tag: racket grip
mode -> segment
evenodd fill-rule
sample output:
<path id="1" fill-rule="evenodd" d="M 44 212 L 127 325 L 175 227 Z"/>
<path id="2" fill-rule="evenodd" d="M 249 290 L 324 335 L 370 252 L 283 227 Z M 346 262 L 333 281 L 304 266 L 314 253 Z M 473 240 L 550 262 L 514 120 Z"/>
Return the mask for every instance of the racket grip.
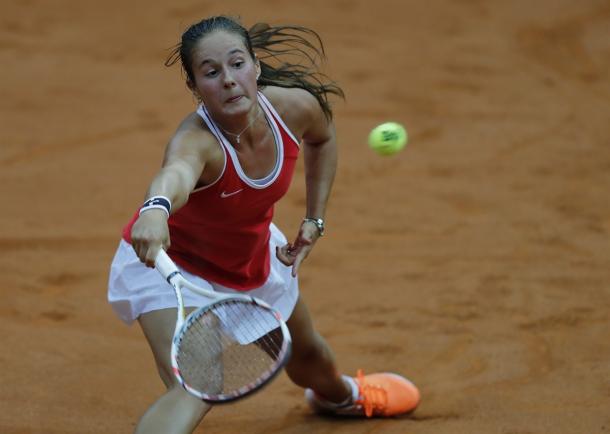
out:
<path id="1" fill-rule="evenodd" d="M 177 267 L 171 259 L 163 249 L 160 248 L 155 260 L 155 267 L 160 274 L 169 282 L 169 280 L 173 275 L 180 273 Z"/>

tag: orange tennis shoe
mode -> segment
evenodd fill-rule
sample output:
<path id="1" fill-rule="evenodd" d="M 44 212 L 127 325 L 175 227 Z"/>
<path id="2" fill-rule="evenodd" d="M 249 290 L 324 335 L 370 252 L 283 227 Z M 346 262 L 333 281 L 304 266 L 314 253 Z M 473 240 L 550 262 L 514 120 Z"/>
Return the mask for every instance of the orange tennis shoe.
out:
<path id="1" fill-rule="evenodd" d="M 335 404 L 324 400 L 319 397 L 310 388 L 305 391 L 306 398 L 310 406 L 315 412 L 323 414 L 331 414 L 343 416 L 390 417 L 410 413 L 417 407 L 420 401 L 420 393 L 416 386 L 404 377 L 391 373 L 379 373 L 364 375 L 362 370 L 358 370 L 356 378 L 344 377 L 352 386 L 354 393 L 353 397 L 343 404 Z"/>

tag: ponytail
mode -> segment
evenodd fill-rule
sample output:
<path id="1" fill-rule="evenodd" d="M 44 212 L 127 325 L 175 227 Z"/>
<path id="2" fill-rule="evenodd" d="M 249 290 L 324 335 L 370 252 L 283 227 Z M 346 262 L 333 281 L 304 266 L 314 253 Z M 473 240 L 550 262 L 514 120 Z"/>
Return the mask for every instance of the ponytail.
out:
<path id="1" fill-rule="evenodd" d="M 269 85 L 287 88 L 301 88 L 312 94 L 317 100 L 327 118 L 332 120 L 332 110 L 327 95 L 332 94 L 344 98 L 344 93 L 342 89 L 325 75 L 319 71 L 319 64 L 325 60 L 325 54 L 321 37 L 314 31 L 305 27 L 295 26 L 270 26 L 264 23 L 259 23 L 248 29 L 252 48 L 257 55 L 261 66 L 261 74 L 258 80 L 259 86 Z"/>

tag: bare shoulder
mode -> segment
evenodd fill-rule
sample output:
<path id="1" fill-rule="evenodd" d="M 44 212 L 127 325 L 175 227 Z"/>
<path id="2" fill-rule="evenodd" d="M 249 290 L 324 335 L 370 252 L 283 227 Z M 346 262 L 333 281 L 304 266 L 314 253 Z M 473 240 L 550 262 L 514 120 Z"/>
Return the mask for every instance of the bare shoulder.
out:
<path id="1" fill-rule="evenodd" d="M 177 142 L 195 140 L 198 144 L 203 144 L 209 140 L 214 138 L 206 125 L 198 114 L 194 112 L 192 112 L 185 117 L 180 123 L 173 136 L 171 141 L 179 141 Z"/>
<path id="2" fill-rule="evenodd" d="M 263 89 L 263 93 L 272 103 L 277 110 L 282 109 L 289 109 L 292 111 L 310 110 L 314 109 L 319 105 L 315 97 L 311 93 L 304 89 L 298 88 L 286 88 L 274 86 L 268 86 Z"/>
<path id="3" fill-rule="evenodd" d="M 322 114 L 322 110 L 316 98 L 309 92 L 303 89 L 297 88 L 285 88 L 273 86 L 268 86 L 263 89 L 263 93 L 270 101 L 282 119 L 296 136 L 300 138 L 305 130 Z"/>
<path id="4" fill-rule="evenodd" d="M 218 143 L 216 139 L 198 114 L 194 112 L 187 115 L 181 122 L 169 142 L 166 155 L 170 155 L 175 153 L 182 154 L 186 153 L 210 156 L 218 149 Z"/>

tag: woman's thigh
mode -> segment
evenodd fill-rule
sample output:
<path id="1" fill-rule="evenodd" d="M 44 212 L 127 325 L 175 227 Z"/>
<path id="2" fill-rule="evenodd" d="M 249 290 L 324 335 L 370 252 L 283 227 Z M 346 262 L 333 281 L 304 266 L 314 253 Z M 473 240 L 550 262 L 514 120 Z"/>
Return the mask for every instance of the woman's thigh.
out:
<path id="1" fill-rule="evenodd" d="M 152 311 L 142 314 L 138 319 L 139 323 L 148 342 L 156 362 L 161 378 L 166 386 L 169 387 L 177 383 L 172 371 L 171 362 L 171 346 L 176 323 L 177 308 L 169 308 Z M 186 314 L 193 309 L 189 308 Z"/>
<path id="2" fill-rule="evenodd" d="M 287 323 L 292 339 L 292 344 L 293 356 L 299 358 L 307 357 L 313 352 L 319 351 L 323 342 L 319 334 L 315 331 L 309 311 L 306 304 L 300 296 Z"/>

